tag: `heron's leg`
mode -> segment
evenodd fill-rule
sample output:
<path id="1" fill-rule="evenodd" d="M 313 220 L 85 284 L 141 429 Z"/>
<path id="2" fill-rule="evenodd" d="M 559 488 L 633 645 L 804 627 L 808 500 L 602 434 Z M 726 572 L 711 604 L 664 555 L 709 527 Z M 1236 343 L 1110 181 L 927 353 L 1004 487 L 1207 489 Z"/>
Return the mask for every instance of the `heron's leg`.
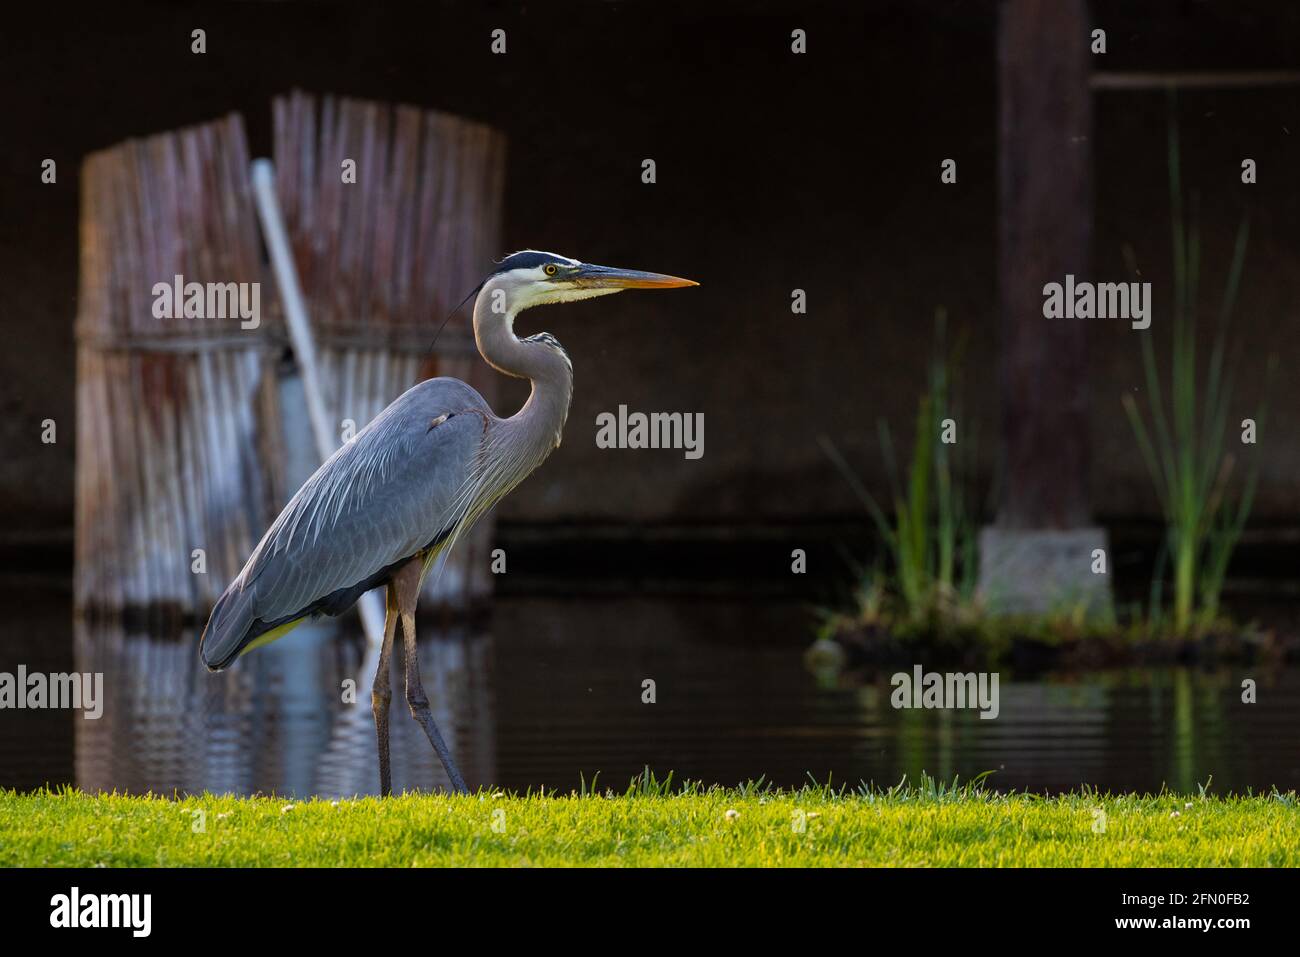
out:
<path id="1" fill-rule="evenodd" d="M 390 676 L 390 657 L 399 615 L 395 585 L 389 584 L 386 595 L 386 616 L 383 641 L 381 646 L 378 665 L 372 687 L 372 710 L 374 715 L 377 738 L 381 796 L 391 795 L 391 782 L 389 740 L 389 711 L 391 699 Z"/>
<path id="2" fill-rule="evenodd" d="M 407 701 L 414 718 L 420 723 L 439 757 L 455 791 L 459 793 L 468 793 L 468 789 L 432 716 L 428 699 L 420 680 L 414 615 L 423 573 L 423 559 L 418 556 L 394 574 L 393 583 L 397 592 L 397 603 L 401 615 L 404 637 Z"/>

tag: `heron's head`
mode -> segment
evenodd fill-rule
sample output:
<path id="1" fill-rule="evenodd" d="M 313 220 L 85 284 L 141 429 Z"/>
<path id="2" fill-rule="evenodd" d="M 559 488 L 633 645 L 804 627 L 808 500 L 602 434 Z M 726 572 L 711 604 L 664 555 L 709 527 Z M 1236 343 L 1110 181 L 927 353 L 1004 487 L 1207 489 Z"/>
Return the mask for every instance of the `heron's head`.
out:
<path id="1" fill-rule="evenodd" d="M 693 281 L 657 273 L 595 265 L 554 253 L 526 250 L 512 254 L 503 259 L 484 285 L 504 291 L 509 311 L 516 312 L 542 304 L 571 302 L 616 293 L 628 289 L 661 289 L 699 285 Z"/>

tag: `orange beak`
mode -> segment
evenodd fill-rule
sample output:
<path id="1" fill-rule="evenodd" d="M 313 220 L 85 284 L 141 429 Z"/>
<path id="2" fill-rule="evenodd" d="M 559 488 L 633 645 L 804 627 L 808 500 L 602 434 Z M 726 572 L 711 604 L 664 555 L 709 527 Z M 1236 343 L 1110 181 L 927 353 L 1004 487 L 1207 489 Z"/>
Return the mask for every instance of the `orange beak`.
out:
<path id="1" fill-rule="evenodd" d="M 697 282 L 664 274 L 634 270 L 613 268 L 584 263 L 578 268 L 577 272 L 564 277 L 580 288 L 627 288 L 658 289 L 697 286 Z"/>

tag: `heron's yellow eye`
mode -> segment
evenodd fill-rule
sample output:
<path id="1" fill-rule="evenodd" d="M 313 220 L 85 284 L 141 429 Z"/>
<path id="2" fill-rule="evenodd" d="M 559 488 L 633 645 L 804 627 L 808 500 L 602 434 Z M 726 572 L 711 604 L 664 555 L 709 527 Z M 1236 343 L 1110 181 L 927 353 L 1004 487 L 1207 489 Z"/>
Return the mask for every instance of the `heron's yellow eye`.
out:
<path id="1" fill-rule="evenodd" d="M 548 276 L 554 276 L 557 271 L 556 265 L 552 264 L 548 264 L 544 266 L 544 273 Z"/>

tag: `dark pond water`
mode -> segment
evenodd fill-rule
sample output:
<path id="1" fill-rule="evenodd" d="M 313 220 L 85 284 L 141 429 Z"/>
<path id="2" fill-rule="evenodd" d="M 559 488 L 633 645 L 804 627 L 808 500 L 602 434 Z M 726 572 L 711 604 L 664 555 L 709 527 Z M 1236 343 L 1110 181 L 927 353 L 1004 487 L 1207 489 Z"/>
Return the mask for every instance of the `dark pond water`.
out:
<path id="1" fill-rule="evenodd" d="M 808 779 L 889 784 L 927 772 L 944 780 L 993 770 L 993 786 L 1051 793 L 1089 783 L 1101 789 L 1191 791 L 1212 777 L 1215 792 L 1300 788 L 1300 669 L 1156 669 L 1026 678 L 1000 672 L 1000 716 L 982 721 L 976 711 L 895 710 L 890 703 L 890 672 L 824 684 L 804 669 L 809 613 L 793 601 L 586 596 L 580 599 L 498 598 L 484 628 L 422 626 L 421 667 L 436 716 L 471 785 L 576 789 L 581 775 L 618 789 L 647 764 L 658 773 L 729 784 L 761 776 L 791 786 Z M 210 676 L 198 662 L 193 630 L 164 635 L 71 623 L 65 596 L 30 590 L 6 596 L 10 615 L 0 632 L 0 670 L 103 672 L 104 715 L 94 722 L 64 711 L 0 710 L 0 787 L 68 782 L 93 790 L 349 795 L 374 791 L 378 776 L 369 695 L 371 662 L 349 624 L 307 627 L 245 658 L 228 674 Z M 407 713 L 395 683 L 393 745 L 394 787 L 430 789 L 446 783 L 423 734 Z M 1240 685 L 1246 676 L 1258 681 L 1258 703 L 1242 704 Z M 655 682 L 655 703 L 642 702 L 645 680 Z M 356 705 L 344 702 L 348 682 L 356 682 Z"/>

